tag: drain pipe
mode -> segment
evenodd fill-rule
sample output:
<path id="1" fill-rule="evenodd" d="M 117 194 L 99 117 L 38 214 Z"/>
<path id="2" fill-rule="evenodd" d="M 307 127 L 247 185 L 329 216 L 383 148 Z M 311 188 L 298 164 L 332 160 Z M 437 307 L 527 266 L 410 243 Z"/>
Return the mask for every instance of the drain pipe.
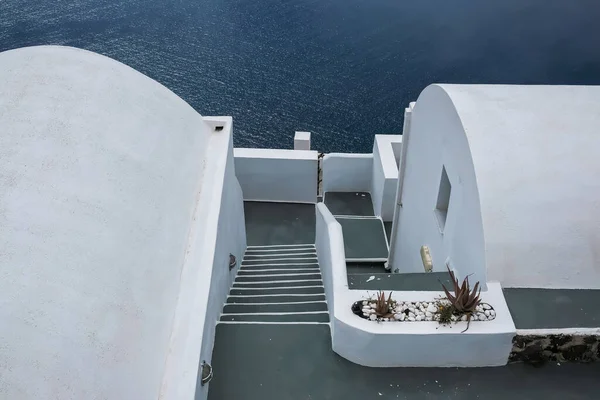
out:
<path id="1" fill-rule="evenodd" d="M 402 143 L 402 150 L 399 164 L 398 183 L 396 193 L 396 204 L 392 224 L 392 231 L 390 241 L 390 249 L 387 262 L 385 264 L 385 268 L 395 273 L 400 271 L 395 266 L 395 259 L 397 243 L 397 236 L 399 217 L 401 211 L 402 205 L 403 184 L 404 180 L 406 161 L 406 154 L 409 143 L 412 113 L 415 103 L 416 102 L 411 102 L 405 110 Z"/>

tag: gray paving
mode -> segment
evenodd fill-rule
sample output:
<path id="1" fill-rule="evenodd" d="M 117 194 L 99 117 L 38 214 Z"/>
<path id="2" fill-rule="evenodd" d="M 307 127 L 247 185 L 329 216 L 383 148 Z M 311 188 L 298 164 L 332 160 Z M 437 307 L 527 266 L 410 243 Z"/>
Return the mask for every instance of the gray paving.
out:
<path id="1" fill-rule="evenodd" d="M 370 193 L 366 192 L 326 192 L 324 198 L 324 202 L 330 211 L 335 216 L 339 215 L 362 216 L 374 216 L 374 213 L 372 201 Z"/>
<path id="2" fill-rule="evenodd" d="M 347 262 L 346 265 L 347 274 L 374 273 L 387 273 L 384 262 L 375 262 L 371 263 L 359 262 Z"/>
<path id="3" fill-rule="evenodd" d="M 346 259 L 352 261 L 363 260 L 367 261 L 382 260 L 386 260 L 388 255 L 388 248 L 383 225 L 380 219 L 374 218 L 351 218 L 335 217 L 342 227 L 344 239 L 345 253 Z"/>
<path id="4" fill-rule="evenodd" d="M 442 291 L 442 283 L 451 291 L 452 283 L 449 279 L 449 274 L 445 272 L 415 273 L 406 274 L 376 273 L 348 274 L 348 280 L 349 288 L 353 289 L 372 290 L 418 291 Z"/>
<path id="5" fill-rule="evenodd" d="M 246 225 L 247 241 L 247 245 L 279 245 L 315 243 L 315 206 L 308 204 L 276 203 L 256 202 L 245 202 L 244 205 Z"/>
<path id="6" fill-rule="evenodd" d="M 497 400 L 513 399 L 518 400 L 596 400 L 600 389 L 600 363 L 586 364 L 549 364 L 536 368 L 523 364 L 513 364 L 504 367 L 490 368 L 388 368 L 382 369 L 361 367 L 338 356 L 331 349 L 329 325 L 242 325 L 218 324 L 216 331 L 216 338 L 212 362 L 214 377 L 209 385 L 209 400 L 376 400 L 380 399 L 435 400 L 470 400 L 474 399 Z"/>
<path id="7" fill-rule="evenodd" d="M 575 327 L 584 328 L 600 328 L 600 290 L 553 289 L 505 288 L 504 294 L 515 324 L 518 329 L 571 328 Z"/>

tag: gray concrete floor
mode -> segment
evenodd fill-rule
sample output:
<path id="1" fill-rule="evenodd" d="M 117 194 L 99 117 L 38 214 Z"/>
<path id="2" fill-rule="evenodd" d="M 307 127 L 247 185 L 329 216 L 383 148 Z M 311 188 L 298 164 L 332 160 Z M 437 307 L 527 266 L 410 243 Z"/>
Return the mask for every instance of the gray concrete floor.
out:
<path id="1" fill-rule="evenodd" d="M 384 227 L 380 219 L 372 218 L 349 218 L 335 217 L 342 227 L 344 239 L 345 251 L 346 259 L 354 261 L 360 259 L 370 260 L 381 259 L 387 259 L 388 253 L 388 249 L 384 231 Z"/>
<path id="2" fill-rule="evenodd" d="M 350 289 L 375 290 L 412 291 L 442 291 L 442 283 L 450 290 L 452 290 L 452 283 L 449 279 L 449 274 L 445 272 L 434 272 L 430 273 L 418 273 L 402 274 L 380 273 L 363 273 L 359 274 L 353 273 L 348 273 L 348 283 Z M 372 276 L 374 279 L 369 281 Z"/>
<path id="3" fill-rule="evenodd" d="M 504 294 L 517 329 L 564 328 L 580 327 L 595 328 L 600 327 L 600 290 L 541 289 L 529 288 L 504 288 Z"/>
<path id="4" fill-rule="evenodd" d="M 372 201 L 370 194 L 366 192 L 326 192 L 324 198 L 325 204 L 333 215 L 366 216 L 374 216 Z"/>
<path id="5" fill-rule="evenodd" d="M 271 245 L 294 244 L 306 244 L 315 242 L 315 206 L 308 204 L 276 203 L 255 202 L 245 202 L 244 205 L 246 225 L 247 241 L 247 245 Z"/>
<path id="6" fill-rule="evenodd" d="M 214 377 L 209 387 L 209 400 L 359 400 L 382 399 L 439 400 L 470 400 L 474 399 L 497 400 L 515 399 L 558 400 L 598 399 L 600 388 L 600 363 L 586 364 L 549 364 L 536 368 L 523 364 L 513 364 L 504 367 L 459 369 L 455 368 L 388 368 L 382 369 L 361 367 L 340 357 L 331 350 L 329 325 L 227 325 L 219 324 L 217 328 L 212 364 Z"/>

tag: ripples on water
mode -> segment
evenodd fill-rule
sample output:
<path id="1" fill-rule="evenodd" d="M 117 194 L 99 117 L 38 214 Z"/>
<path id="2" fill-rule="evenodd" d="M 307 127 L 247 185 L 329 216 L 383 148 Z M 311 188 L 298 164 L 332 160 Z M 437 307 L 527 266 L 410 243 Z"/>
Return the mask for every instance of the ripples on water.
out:
<path id="1" fill-rule="evenodd" d="M 397 133 L 401 131 L 404 107 L 432 82 L 493 83 L 600 84 L 600 23 L 600 3 L 596 0 L 506 0 L 500 1 L 428 0 L 171 0 L 86 0 L 72 1 L 0 0 L 0 51 L 29 45 L 58 44 L 80 47 L 107 55 L 127 64 L 164 84 L 205 115 L 233 115 L 236 146 L 291 148 L 294 130 L 312 130 L 314 146 L 323 151 L 369 152 L 375 133 Z"/>

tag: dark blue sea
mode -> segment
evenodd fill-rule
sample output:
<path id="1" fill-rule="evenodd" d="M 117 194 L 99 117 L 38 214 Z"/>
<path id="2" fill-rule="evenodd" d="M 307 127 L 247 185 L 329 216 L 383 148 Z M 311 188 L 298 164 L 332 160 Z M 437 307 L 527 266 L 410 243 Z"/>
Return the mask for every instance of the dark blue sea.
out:
<path id="1" fill-rule="evenodd" d="M 312 131 L 314 147 L 322 151 L 369 152 L 374 133 L 401 133 L 404 108 L 430 83 L 600 84 L 600 0 L 169 0 L 77 0 L 73 1 L 17 0 L 0 0 L 0 51 L 31 45 L 52 44 L 76 46 L 107 55 L 131 66 L 167 86 L 204 115 L 233 115 L 236 146 L 291 148 L 294 130 Z"/>

